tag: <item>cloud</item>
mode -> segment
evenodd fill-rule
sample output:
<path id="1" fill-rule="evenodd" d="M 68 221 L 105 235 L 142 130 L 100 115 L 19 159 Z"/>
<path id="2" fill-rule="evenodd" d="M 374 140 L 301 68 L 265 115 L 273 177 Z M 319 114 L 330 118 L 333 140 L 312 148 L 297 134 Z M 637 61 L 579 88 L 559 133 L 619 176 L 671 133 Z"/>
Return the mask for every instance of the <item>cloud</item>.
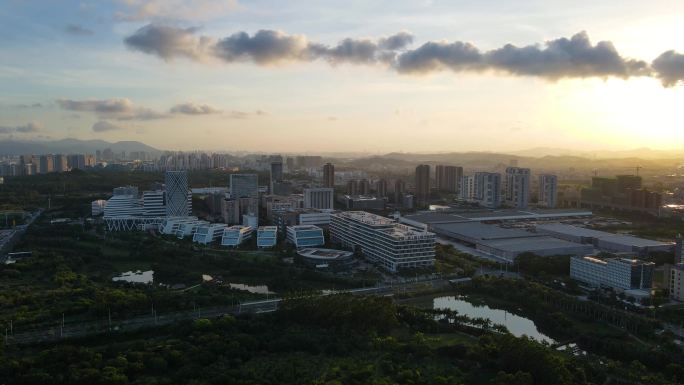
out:
<path id="1" fill-rule="evenodd" d="M 100 132 L 111 131 L 120 130 L 123 128 L 110 122 L 105 120 L 101 120 L 93 124 L 92 129 L 95 132 Z"/>
<path id="2" fill-rule="evenodd" d="M 197 28 L 183 28 L 155 23 L 140 28 L 123 41 L 131 49 L 157 56 L 167 61 L 181 57 L 199 61 L 218 60 L 226 63 L 249 62 L 265 66 L 287 63 L 325 61 L 332 65 L 347 63 L 362 65 L 382 65 L 401 74 L 428 74 L 441 71 L 466 72 L 493 72 L 516 76 L 537 77 L 552 81 L 564 78 L 612 77 L 625 78 L 636 76 L 650 76 L 659 78 L 665 86 L 671 86 L 684 79 L 684 55 L 669 50 L 650 64 L 645 61 L 623 57 L 610 41 L 601 41 L 593 45 L 586 32 L 580 32 L 569 38 L 561 38 L 550 40 L 542 44 L 519 46 L 508 44 L 494 50 L 482 51 L 472 43 L 460 41 L 429 41 L 412 50 L 408 48 L 414 41 L 414 36 L 406 31 L 377 39 L 364 39 L 346 38 L 333 46 L 311 41 L 304 35 L 290 35 L 276 30 L 260 30 L 252 35 L 246 32 L 238 32 L 222 39 L 197 35 Z"/>
<path id="3" fill-rule="evenodd" d="M 7 126 L 0 126 L 0 134 L 23 133 L 36 133 L 42 131 L 45 127 L 39 122 L 30 122 L 24 125 L 20 125 L 11 127 Z"/>
<path id="4" fill-rule="evenodd" d="M 309 62 L 321 59 L 333 64 L 344 63 L 366 64 L 385 63 L 393 59 L 397 51 L 410 44 L 413 38 L 409 33 L 403 32 L 374 41 L 370 39 L 357 39 L 347 38 L 332 46 L 309 41 L 304 35 L 289 35 L 283 32 L 274 30 L 260 30 L 251 35 L 246 32 L 238 32 L 220 39 L 196 35 L 197 28 L 193 27 L 186 28 L 157 24 L 148 24 L 124 39 L 125 45 L 132 49 L 157 56 L 167 61 L 182 57 L 194 60 L 218 59 L 226 63 L 243 62 L 253 62 L 259 65 L 271 65 L 290 62 Z"/>
<path id="5" fill-rule="evenodd" d="M 152 24 L 149 24 L 139 29 L 132 35 L 124 39 L 125 44 L 131 49 L 158 56 L 163 59 L 168 61 L 176 57 L 184 57 L 192 59 L 199 60 L 206 56 L 208 47 L 212 43 L 212 39 L 204 37 L 196 37 L 195 33 L 197 29 L 195 27 L 183 28 Z"/>
<path id="6" fill-rule="evenodd" d="M 307 39 L 303 36 L 295 35 L 287 35 L 279 31 L 267 30 L 261 30 L 252 36 L 244 32 L 239 32 L 218 41 L 214 48 L 215 55 L 223 60 L 227 62 L 245 61 L 250 60 L 263 65 L 276 63 L 284 61 L 309 60 L 308 43 Z"/>
<path id="7" fill-rule="evenodd" d="M 191 115 L 197 115 L 212 114 L 221 113 L 221 110 L 205 104 L 201 105 L 190 102 L 184 103 L 173 106 L 170 110 L 171 113 L 177 113 Z"/>
<path id="8" fill-rule="evenodd" d="M 253 113 L 249 112 L 239 111 L 233 110 L 235 111 L 230 111 L 230 112 L 227 117 L 230 119 L 249 119 L 255 117 L 265 116 L 268 115 L 266 111 L 261 110 L 257 110 Z"/>
<path id="9" fill-rule="evenodd" d="M 596 45 L 592 45 L 586 32 L 579 32 L 569 39 L 562 38 L 546 42 L 544 47 L 533 45 L 520 48 L 509 44 L 501 48 L 487 52 L 484 56 L 485 67 L 506 72 L 514 75 L 537 76 L 552 79 L 556 79 L 568 77 L 602 77 L 613 76 L 623 78 L 648 74 L 648 64 L 642 61 L 623 58 L 617 51 L 611 42 L 605 41 L 599 41 Z"/>
<path id="10" fill-rule="evenodd" d="M 64 32 L 68 34 L 79 36 L 87 36 L 92 35 L 95 33 L 93 31 L 84 27 L 80 25 L 74 24 L 67 24 L 64 28 Z"/>
<path id="11" fill-rule="evenodd" d="M 684 54 L 680 54 L 673 50 L 670 50 L 662 54 L 652 62 L 652 67 L 657 78 L 661 80 L 662 84 L 666 87 L 671 87 L 683 81 L 684 81 Z"/>
<path id="12" fill-rule="evenodd" d="M 149 120 L 167 118 L 166 114 L 160 113 L 148 108 L 136 106 L 128 99 L 122 97 L 117 99 L 91 100 L 79 100 L 59 99 L 55 102 L 63 109 L 73 111 L 93 112 L 101 118 L 105 119 L 128 120 Z"/>
<path id="13" fill-rule="evenodd" d="M 22 109 L 37 108 L 41 108 L 44 106 L 40 103 L 34 103 L 30 104 L 19 104 L 13 105 L 10 107 Z"/>
<path id="14" fill-rule="evenodd" d="M 123 21 L 167 20 L 207 20 L 217 18 L 241 8 L 237 0 L 194 0 L 190 2 L 183 0 L 119 0 L 124 9 L 116 13 L 116 19 Z"/>

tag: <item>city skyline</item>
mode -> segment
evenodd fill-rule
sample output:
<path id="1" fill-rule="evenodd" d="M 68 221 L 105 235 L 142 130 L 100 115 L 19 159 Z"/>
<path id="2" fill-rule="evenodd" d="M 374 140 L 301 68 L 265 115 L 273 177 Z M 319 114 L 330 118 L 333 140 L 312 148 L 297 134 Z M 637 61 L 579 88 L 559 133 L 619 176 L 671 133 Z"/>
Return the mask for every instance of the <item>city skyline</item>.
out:
<path id="1" fill-rule="evenodd" d="M 291 1 L 287 7 L 274 7 L 270 1 L 238 2 L 131 1 L 56 3 L 11 1 L 0 10 L 0 29 L 6 37 L 0 69 L 0 83 L 6 91 L 0 98 L 0 140 L 52 140 L 66 138 L 140 141 L 161 149 L 252 150 L 269 152 L 342 151 L 380 152 L 509 151 L 538 147 L 562 147 L 574 150 L 677 149 L 684 140 L 684 132 L 677 125 L 678 104 L 684 94 L 679 82 L 684 76 L 684 42 L 677 38 L 684 30 L 676 16 L 684 4 L 658 0 L 646 9 L 637 1 L 550 5 L 536 1 L 519 4 L 508 1 L 446 3 L 441 1 L 356 3 L 342 8 L 339 4 L 315 5 Z"/>

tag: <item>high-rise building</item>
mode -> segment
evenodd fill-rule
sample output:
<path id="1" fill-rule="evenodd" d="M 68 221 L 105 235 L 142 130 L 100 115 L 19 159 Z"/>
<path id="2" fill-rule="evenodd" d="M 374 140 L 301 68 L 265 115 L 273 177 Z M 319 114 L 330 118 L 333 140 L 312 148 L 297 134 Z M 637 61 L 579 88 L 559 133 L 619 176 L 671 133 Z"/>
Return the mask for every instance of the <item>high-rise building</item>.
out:
<path id="1" fill-rule="evenodd" d="M 474 200 L 478 202 L 481 206 L 489 208 L 498 208 L 501 202 L 501 175 L 497 173 L 483 172 L 478 172 L 473 175 L 473 180 Z"/>
<path id="2" fill-rule="evenodd" d="M 416 167 L 415 174 L 415 188 L 416 206 L 420 208 L 425 206 L 429 203 L 430 191 L 430 165 L 420 165 Z"/>
<path id="3" fill-rule="evenodd" d="M 68 169 L 72 170 L 77 169 L 81 169 L 81 170 L 85 169 L 86 163 L 86 159 L 84 154 L 71 154 L 67 156 Z"/>
<path id="4" fill-rule="evenodd" d="M 519 209 L 524 209 L 528 207 L 530 196 L 530 168 L 510 167 L 506 167 L 505 193 L 504 196 L 506 204 Z"/>
<path id="5" fill-rule="evenodd" d="M 53 167 L 55 172 L 65 172 L 69 170 L 68 165 L 67 157 L 64 155 L 58 154 L 53 156 Z"/>
<path id="6" fill-rule="evenodd" d="M 274 193 L 274 183 L 278 183 L 283 181 L 283 165 L 282 161 L 273 161 L 270 165 L 270 189 L 271 193 Z"/>
<path id="7" fill-rule="evenodd" d="M 349 180 L 347 183 L 346 189 L 346 193 L 349 195 L 358 195 L 359 191 L 358 181 L 356 180 Z"/>
<path id="8" fill-rule="evenodd" d="M 326 163 L 323 167 L 323 181 L 324 187 L 333 188 L 334 188 L 335 182 L 335 176 L 334 165 L 330 163 Z"/>
<path id="9" fill-rule="evenodd" d="M 684 237 L 680 234 L 676 237 L 675 248 L 675 256 L 674 261 L 676 264 L 679 263 L 684 263 Z"/>
<path id="10" fill-rule="evenodd" d="M 462 176 L 460 180 L 459 193 L 460 198 L 467 201 L 471 201 L 475 199 L 475 176 L 471 175 L 466 176 Z"/>
<path id="11" fill-rule="evenodd" d="M 107 201 L 104 208 L 104 218 L 127 217 L 131 217 L 140 216 L 143 212 L 138 195 L 138 188 L 133 186 L 126 186 L 122 187 L 113 188 L 113 196 L 109 199 Z"/>
<path id="12" fill-rule="evenodd" d="M 551 208 L 555 208 L 557 205 L 557 176 L 549 174 L 540 174 L 539 177 L 539 187 L 538 202 L 538 206 L 542 207 Z"/>
<path id="13" fill-rule="evenodd" d="M 41 155 L 39 159 L 39 171 L 41 174 L 53 172 L 54 170 L 53 159 L 53 155 L 49 154 L 45 154 L 47 155 Z"/>
<path id="14" fill-rule="evenodd" d="M 225 224 L 231 225 L 235 225 L 240 224 L 241 219 L 240 210 L 240 203 L 238 199 L 228 198 L 230 199 L 224 199 L 221 203 L 221 210 L 223 219 Z"/>
<path id="15" fill-rule="evenodd" d="M 189 216 L 191 212 L 191 201 L 192 197 L 191 192 L 188 187 L 187 171 L 166 171 L 165 176 L 166 202 L 166 216 L 172 217 L 175 216 Z"/>
<path id="16" fill-rule="evenodd" d="M 361 195 L 370 195 L 371 190 L 370 187 L 370 183 L 368 179 L 361 179 L 359 182 L 359 188 L 358 193 Z"/>
<path id="17" fill-rule="evenodd" d="M 304 208 L 326 209 L 330 210 L 333 209 L 334 199 L 334 188 L 309 188 L 303 190 L 304 196 Z"/>
<path id="18" fill-rule="evenodd" d="M 394 203 L 398 205 L 402 205 L 405 193 L 406 193 L 406 184 L 403 180 L 399 179 L 396 179 L 394 185 Z"/>
<path id="19" fill-rule="evenodd" d="M 400 224 L 388 218 L 362 211 L 346 211 L 331 214 L 330 233 L 332 241 L 340 243 L 345 247 L 355 250 L 359 249 L 363 255 L 371 261 L 392 272 L 396 272 L 403 268 L 417 268 L 433 266 L 435 256 L 435 234 Z"/>
<path id="20" fill-rule="evenodd" d="M 258 198 L 258 174 L 230 174 L 230 187 L 229 191 L 232 198 L 236 198 L 249 197 Z"/>
<path id="21" fill-rule="evenodd" d="M 381 179 L 376 182 L 376 195 L 381 198 L 387 197 L 387 191 L 388 187 L 387 180 L 383 179 Z"/>
<path id="22" fill-rule="evenodd" d="M 441 191 L 451 192 L 455 193 L 459 191 L 459 186 L 461 178 L 463 175 L 463 168 L 461 167 L 453 166 L 437 165 L 435 171 L 435 176 L 437 188 Z"/>

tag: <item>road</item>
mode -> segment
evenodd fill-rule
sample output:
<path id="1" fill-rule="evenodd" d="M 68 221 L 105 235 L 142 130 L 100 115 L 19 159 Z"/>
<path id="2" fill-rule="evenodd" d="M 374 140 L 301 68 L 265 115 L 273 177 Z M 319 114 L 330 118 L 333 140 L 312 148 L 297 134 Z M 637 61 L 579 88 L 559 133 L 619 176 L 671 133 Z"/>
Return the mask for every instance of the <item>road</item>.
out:
<path id="1" fill-rule="evenodd" d="M 53 342 L 65 339 L 85 337 L 91 335 L 110 333 L 129 332 L 144 328 L 166 325 L 182 321 L 201 318 L 216 318 L 227 314 L 236 315 L 242 313 L 264 313 L 276 311 L 282 298 L 246 302 L 233 306 L 219 306 L 207 308 L 200 308 L 190 311 L 183 311 L 130 318 L 126 320 L 101 320 L 71 324 L 59 325 L 49 328 L 5 335 L 5 341 L 6 345 L 16 345 L 31 344 L 43 342 Z M 423 288 L 428 285 L 432 288 L 443 288 L 449 285 L 447 280 L 437 278 L 372 287 L 333 291 L 328 291 L 319 295 L 328 295 L 342 293 L 348 293 L 354 295 L 387 295 L 395 293 L 404 293 Z"/>

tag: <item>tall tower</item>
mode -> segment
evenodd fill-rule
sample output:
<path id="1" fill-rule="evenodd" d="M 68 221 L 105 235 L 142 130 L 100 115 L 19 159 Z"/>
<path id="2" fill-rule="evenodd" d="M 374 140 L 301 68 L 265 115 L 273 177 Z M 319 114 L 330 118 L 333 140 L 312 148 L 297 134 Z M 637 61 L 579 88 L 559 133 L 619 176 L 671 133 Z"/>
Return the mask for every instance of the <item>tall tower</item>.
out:
<path id="1" fill-rule="evenodd" d="M 394 185 L 394 201 L 396 205 L 402 205 L 404 196 L 406 191 L 406 185 L 404 181 L 400 179 L 396 179 Z"/>
<path id="2" fill-rule="evenodd" d="M 189 216 L 191 212 L 191 201 L 192 197 L 191 192 L 188 187 L 187 171 L 166 171 L 165 176 L 166 202 L 166 216 L 172 217 L 177 216 Z"/>
<path id="3" fill-rule="evenodd" d="M 416 206 L 420 208 L 425 206 L 429 203 L 430 189 L 430 165 L 420 165 L 416 167 L 415 176 L 415 184 Z"/>
<path id="4" fill-rule="evenodd" d="M 505 189 L 505 193 L 504 197 L 507 204 L 519 209 L 527 209 L 530 198 L 530 168 L 508 167 L 506 169 Z"/>
<path id="5" fill-rule="evenodd" d="M 678 263 L 684 263 L 684 237 L 680 234 L 679 233 L 676 239 L 675 250 L 675 258 L 674 260 L 675 264 Z"/>
<path id="6" fill-rule="evenodd" d="M 275 184 L 283 181 L 283 165 L 282 161 L 273 161 L 270 165 L 270 193 L 274 195 L 274 186 Z"/>
<path id="7" fill-rule="evenodd" d="M 326 163 L 323 167 L 323 177 L 324 187 L 333 188 L 334 188 L 335 182 L 335 176 L 334 165 L 330 163 Z"/>

